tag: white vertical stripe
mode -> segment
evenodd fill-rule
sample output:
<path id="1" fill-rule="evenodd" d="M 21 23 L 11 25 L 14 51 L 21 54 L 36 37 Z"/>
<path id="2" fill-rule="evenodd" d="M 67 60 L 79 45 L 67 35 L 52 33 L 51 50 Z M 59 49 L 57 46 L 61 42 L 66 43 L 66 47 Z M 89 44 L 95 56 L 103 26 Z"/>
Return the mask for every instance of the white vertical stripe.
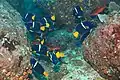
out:
<path id="1" fill-rule="evenodd" d="M 39 44 L 39 52 L 41 48 L 41 44 Z"/>
<path id="2" fill-rule="evenodd" d="M 77 9 L 75 7 L 75 11 L 78 13 Z"/>
<path id="3" fill-rule="evenodd" d="M 47 19 L 44 17 L 45 22 L 47 23 Z"/>
<path id="4" fill-rule="evenodd" d="M 52 55 L 50 53 L 50 59 L 52 62 Z"/>
<path id="5" fill-rule="evenodd" d="M 33 68 L 36 67 L 36 66 L 38 62 L 37 60 L 35 64 L 34 64 Z"/>
<path id="6" fill-rule="evenodd" d="M 82 25 L 84 29 L 87 29 L 82 22 L 81 21 L 81 25 Z"/>
<path id="7" fill-rule="evenodd" d="M 35 25 L 35 22 L 33 22 L 33 29 Z"/>
<path id="8" fill-rule="evenodd" d="M 28 12 L 25 17 L 25 19 L 28 15 Z"/>

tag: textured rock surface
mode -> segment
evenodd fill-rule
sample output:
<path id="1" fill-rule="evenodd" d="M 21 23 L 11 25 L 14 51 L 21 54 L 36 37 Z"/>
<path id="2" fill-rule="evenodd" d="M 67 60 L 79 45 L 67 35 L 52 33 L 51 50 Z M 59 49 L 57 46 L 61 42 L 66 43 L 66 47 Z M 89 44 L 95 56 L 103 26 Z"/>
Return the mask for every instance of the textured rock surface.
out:
<path id="1" fill-rule="evenodd" d="M 65 51 L 64 52 L 65 54 L 64 63 L 61 65 L 60 72 L 55 72 L 51 71 L 49 78 L 49 80 L 106 80 L 101 77 L 100 76 L 88 63 L 84 60 L 82 55 L 82 51 L 79 47 L 79 50 L 78 48 L 74 48 L 74 50 L 72 49 L 68 49 Z"/>
<path id="2" fill-rule="evenodd" d="M 0 34 L 1 38 L 0 39 L 0 63 L 3 62 L 4 62 L 4 64 L 0 64 L 0 80 L 4 78 L 3 77 L 7 76 L 7 78 L 10 78 L 10 76 L 13 76 L 17 74 L 18 76 L 22 74 L 23 70 L 23 69 L 27 67 L 29 63 L 29 51 L 30 51 L 28 47 L 26 47 L 27 43 L 27 41 L 24 35 L 25 33 L 25 29 L 23 24 L 22 23 L 21 17 L 19 13 L 10 6 L 6 1 L 2 0 L 0 0 L 0 31 L 1 29 Z M 60 31 L 56 31 L 54 36 L 53 36 L 48 39 L 51 43 L 52 41 L 53 46 L 59 46 L 63 49 L 65 54 L 65 58 L 63 63 L 61 66 L 60 72 L 55 73 L 52 68 L 54 67 L 49 67 L 49 65 L 48 64 L 44 64 L 44 62 L 40 62 L 45 66 L 46 71 L 47 69 L 49 73 L 49 80 L 103 80 L 105 79 L 101 78 L 99 74 L 88 64 L 83 60 L 83 55 L 82 57 L 83 52 L 80 51 L 83 50 L 79 48 L 75 48 L 74 43 L 73 41 L 72 43 L 73 38 L 72 37 L 71 38 L 72 34 L 67 32 L 67 30 L 58 30 Z M 109 55 L 108 57 L 103 57 L 103 55 L 102 50 L 107 49 L 103 47 L 108 47 L 108 45 L 106 43 L 109 38 L 106 39 L 106 36 L 111 38 L 111 30 L 113 30 L 113 27 L 110 26 L 116 26 L 115 30 L 117 34 L 119 31 L 117 32 L 117 28 L 119 30 L 118 25 L 115 25 L 119 23 L 119 18 L 115 11 L 115 13 L 108 18 L 110 18 L 108 22 L 108 24 L 104 24 L 108 26 L 109 27 L 107 27 L 103 25 L 102 26 L 107 28 L 103 29 L 105 28 L 100 29 L 105 35 L 103 35 L 104 39 L 100 37 L 100 39 L 97 39 L 99 37 L 98 36 L 96 37 L 92 35 L 92 37 L 88 37 L 88 41 L 86 40 L 85 44 L 86 49 L 90 48 L 90 50 L 86 50 L 85 54 L 84 55 L 87 61 L 88 60 L 92 66 L 92 63 L 94 63 L 93 66 L 101 67 L 99 68 L 95 68 L 98 72 L 103 73 L 104 77 L 105 76 L 102 70 L 106 72 L 107 71 L 103 69 L 109 68 L 108 63 L 104 60 L 106 60 L 106 58 L 110 58 L 110 62 L 111 63 L 115 66 L 117 66 L 117 68 L 114 68 L 112 66 L 111 70 L 114 69 L 115 72 L 112 72 L 113 75 L 120 73 L 116 71 L 115 70 L 118 70 L 119 63 L 118 60 L 114 59 L 114 56 L 110 54 Z M 71 3 L 70 0 L 57 0 L 58 2 L 54 5 L 50 7 L 53 8 L 51 13 L 55 13 L 57 17 L 61 17 L 58 19 L 58 25 L 59 24 L 64 24 L 69 25 L 68 27 L 74 26 L 74 17 L 70 14 L 72 14 L 72 8 L 75 4 L 79 4 L 79 0 L 74 1 L 76 2 Z M 18 43 L 20 44 L 15 46 L 16 49 L 14 50 L 10 50 L 9 52 L 8 48 L 6 48 L 2 47 L 3 34 L 9 38 L 10 38 L 10 41 L 15 39 L 15 41 L 20 42 Z M 23 58 L 22 63 L 20 68 L 17 66 L 19 61 L 19 58 L 22 54 Z M 98 43 L 100 43 L 104 42 L 104 45 L 101 47 L 99 47 Z M 15 72 L 15 74 L 10 75 L 10 72 Z M 86 46 L 88 42 L 89 43 L 91 44 L 88 46 Z M 116 76 L 112 76 L 114 77 L 114 80 L 116 79 L 117 80 Z M 17 80 L 12 77 L 11 80 Z M 117 47 L 119 47 L 118 43 L 116 43 Z M 101 50 L 101 52 L 97 52 L 97 50 Z M 99 0 L 96 0 L 97 3 L 99 3 Z M 94 43 L 96 39 L 98 42 Z M 112 62 L 114 60 L 116 61 L 116 63 Z M 11 2 L 12 4 L 12 1 L 13 0 L 8 0 Z M 98 57 L 95 56 L 96 52 Z M 60 23 L 59 23 L 62 19 L 63 21 Z M 106 65 L 105 66 L 99 66 L 101 65 Z M 67 22 L 69 21 L 73 23 L 71 23 Z M 110 76 L 111 78 L 111 75 L 109 75 L 106 77 Z M 99 30 L 98 31 L 96 30 L 99 34 Z M 90 0 L 91 2 L 92 4 L 92 0 Z M 17 4 L 15 5 L 17 8 Z M 115 23 L 114 25 L 111 23 Z M 109 41 L 107 42 L 111 44 Z M 108 51 L 110 50 L 106 50 L 106 52 Z M 100 59 L 99 57 L 98 55 L 100 55 Z M 34 8 L 33 6 L 32 11 Z M 14 3 L 16 3 L 17 2 L 13 2 Z M 56 8 L 53 7 L 56 6 Z M 110 33 L 108 32 L 109 30 L 110 32 Z M 71 41 L 69 41 L 70 38 Z M 106 62 L 106 63 L 104 64 L 104 62 Z M 67 26 L 62 26 L 65 27 Z M 101 42 L 99 42 L 100 41 L 101 39 Z M 111 48 L 106 48 L 109 49 Z M 115 50 L 118 51 L 120 50 Z M 3 4 L 4 2 L 4 6 Z M 114 14 L 114 18 L 113 16 Z M 106 33 L 107 31 L 107 35 Z"/>
<path id="3" fill-rule="evenodd" d="M 10 5 L 20 13 L 23 14 L 24 12 L 24 0 L 7 0 L 5 1 L 9 2 Z"/>
<path id="4" fill-rule="evenodd" d="M 119 12 L 114 11 L 114 12 L 111 13 L 111 15 L 109 15 L 108 20 L 106 24 L 99 24 L 98 28 L 93 32 L 91 33 L 93 34 L 89 35 L 87 39 L 84 43 L 84 56 L 87 62 L 88 61 L 96 70 L 97 71 L 104 77 L 110 80 L 119 80 L 120 78 L 120 51 L 119 47 L 120 41 L 120 16 Z"/>
<path id="5" fill-rule="evenodd" d="M 28 67 L 29 65 L 29 53 L 31 52 L 27 51 L 30 49 L 27 47 L 27 39 L 25 37 L 25 29 L 22 21 L 21 18 L 20 14 L 14 9 L 4 0 L 0 0 L 0 80 L 4 80 L 8 79 L 12 80 L 16 80 L 18 79 L 14 79 L 16 75 L 21 76 L 22 73 L 24 69 Z M 7 40 L 6 41 L 8 41 L 9 42 L 5 42 L 5 41 L 5 39 L 9 39 Z"/>

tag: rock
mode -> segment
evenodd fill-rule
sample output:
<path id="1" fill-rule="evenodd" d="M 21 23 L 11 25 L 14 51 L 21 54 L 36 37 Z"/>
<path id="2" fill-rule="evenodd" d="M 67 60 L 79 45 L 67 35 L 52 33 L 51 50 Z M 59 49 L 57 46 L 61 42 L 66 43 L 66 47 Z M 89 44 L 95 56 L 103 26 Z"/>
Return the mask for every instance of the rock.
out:
<path id="1" fill-rule="evenodd" d="M 87 38 L 84 42 L 83 44 L 84 56 L 85 60 L 99 73 L 100 73 L 101 76 L 108 79 L 109 80 L 120 80 L 119 75 L 120 77 L 120 70 L 118 68 L 120 64 L 119 58 L 120 56 L 119 48 L 120 32 L 120 16 L 118 12 L 114 12 L 114 13 L 115 14 L 111 13 L 113 15 L 108 15 L 108 19 L 109 18 L 113 17 L 111 18 L 113 19 L 109 19 L 105 22 L 107 23 L 102 24 L 98 24 L 98 26 Z"/>
<path id="2" fill-rule="evenodd" d="M 109 10 L 112 11 L 114 10 L 119 11 L 120 9 L 120 5 L 117 4 L 119 3 L 111 2 L 109 4 Z"/>
<path id="3" fill-rule="evenodd" d="M 18 12 L 5 0 L 0 0 L 0 25 L 1 23 L 0 28 L 0 37 L 1 35 L 0 40 L 0 63 L 3 63 L 0 65 L 0 77 L 1 75 L 2 73 L 1 72 L 4 68 L 5 69 L 10 73 L 19 74 L 24 68 L 25 67 L 30 66 L 28 65 L 29 63 L 29 59 L 30 55 L 29 55 L 30 53 L 27 48 L 28 47 L 27 44 L 28 46 L 27 40 L 25 36 L 26 30 L 23 23 L 22 18 Z M 23 57 L 23 61 L 21 61 L 20 67 L 18 66 L 20 59 L 19 61 L 19 56 L 22 56 Z M 7 42 L 9 44 L 9 48 L 7 44 L 7 47 L 2 44 L 6 43 Z M 3 76 L 5 77 L 3 78 L 8 78 L 6 77 L 10 75 L 10 74 L 5 75 L 7 76 L 2 75 Z M 18 42 L 20 44 L 15 43 L 14 45 L 14 42 Z M 10 51 L 9 49 L 10 47 Z M 11 44 L 13 45 L 10 45 Z"/>
<path id="4" fill-rule="evenodd" d="M 108 17 L 106 14 L 98 14 L 98 17 L 101 22 L 106 22 Z"/>

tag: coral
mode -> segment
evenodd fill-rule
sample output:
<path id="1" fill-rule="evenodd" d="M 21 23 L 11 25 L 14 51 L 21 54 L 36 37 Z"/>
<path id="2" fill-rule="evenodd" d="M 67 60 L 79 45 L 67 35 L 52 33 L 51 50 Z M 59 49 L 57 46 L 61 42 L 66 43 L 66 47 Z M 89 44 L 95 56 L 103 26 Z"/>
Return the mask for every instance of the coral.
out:
<path id="1" fill-rule="evenodd" d="M 100 73 L 100 75 L 110 80 L 119 80 L 120 72 L 119 66 L 120 64 L 120 57 L 119 59 L 120 55 L 119 49 L 120 31 L 119 33 L 120 29 L 120 14 L 118 12 L 114 11 L 113 13 L 112 11 L 107 20 L 107 23 L 103 24 L 99 24 L 99 25 L 96 29 L 96 30 L 91 33 L 85 41 L 83 45 L 84 49 L 84 56 L 85 60 L 89 62 L 96 71 Z"/>

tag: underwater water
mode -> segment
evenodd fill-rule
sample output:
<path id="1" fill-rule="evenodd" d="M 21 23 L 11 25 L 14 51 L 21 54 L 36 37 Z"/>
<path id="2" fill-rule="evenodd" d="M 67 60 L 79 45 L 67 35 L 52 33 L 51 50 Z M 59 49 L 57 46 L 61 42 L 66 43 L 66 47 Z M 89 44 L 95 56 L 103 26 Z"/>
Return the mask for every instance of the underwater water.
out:
<path id="1" fill-rule="evenodd" d="M 0 0 L 0 25 L 1 23 L 0 30 L 0 80 L 120 80 L 120 35 L 120 0 Z"/>

